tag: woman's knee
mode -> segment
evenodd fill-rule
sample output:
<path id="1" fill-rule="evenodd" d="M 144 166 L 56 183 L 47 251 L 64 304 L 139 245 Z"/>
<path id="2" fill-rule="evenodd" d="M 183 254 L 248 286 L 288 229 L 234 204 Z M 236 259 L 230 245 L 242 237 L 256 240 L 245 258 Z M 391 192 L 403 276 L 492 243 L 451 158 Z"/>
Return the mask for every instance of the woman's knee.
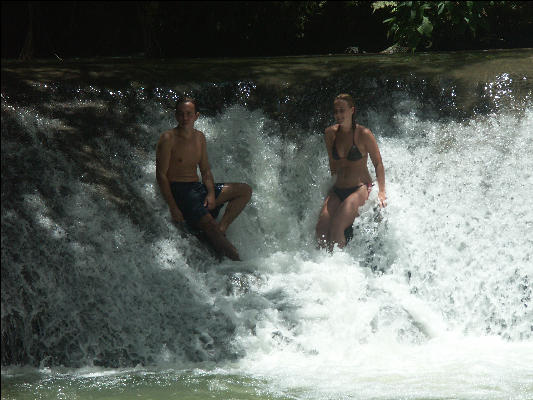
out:
<path id="1" fill-rule="evenodd" d="M 343 248 L 346 244 L 346 239 L 344 233 L 345 229 L 342 229 L 342 226 L 332 226 L 328 232 L 328 237 L 330 242 L 337 245 L 339 248 Z"/>
<path id="2" fill-rule="evenodd" d="M 322 240 L 327 240 L 328 238 L 328 234 L 329 230 L 330 220 L 329 216 L 325 215 L 321 215 L 315 227 L 315 235 L 317 239 Z"/>
<path id="3" fill-rule="evenodd" d="M 337 219 L 332 222 L 329 228 L 328 233 L 329 237 L 337 242 L 340 240 L 345 238 L 344 233 L 347 228 L 352 225 L 355 218 L 349 217 L 342 219 Z"/>
<path id="4" fill-rule="evenodd" d="M 320 224 L 316 224 L 318 225 L 315 228 L 315 238 L 319 246 L 320 247 L 326 247 L 329 241 L 328 231 L 328 227 Z"/>
<path id="5" fill-rule="evenodd" d="M 327 239 L 328 235 L 328 231 L 329 231 L 328 227 L 323 224 L 317 224 L 315 228 L 315 234 L 317 238 L 323 239 Z"/>

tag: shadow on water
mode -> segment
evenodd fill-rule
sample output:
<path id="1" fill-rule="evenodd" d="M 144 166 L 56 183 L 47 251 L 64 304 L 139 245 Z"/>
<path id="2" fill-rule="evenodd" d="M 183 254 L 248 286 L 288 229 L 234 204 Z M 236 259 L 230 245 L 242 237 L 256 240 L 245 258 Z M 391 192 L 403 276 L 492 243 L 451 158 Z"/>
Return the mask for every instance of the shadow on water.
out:
<path id="1" fill-rule="evenodd" d="M 346 92 L 354 94 L 361 113 L 371 109 L 382 110 L 402 100 L 408 94 L 414 95 L 422 106 L 415 110 L 420 117 L 434 118 L 436 109 L 441 117 L 461 119 L 478 112 L 490 112 L 494 107 L 489 96 L 479 94 L 487 91 L 486 83 L 497 81 L 504 74 L 515 81 L 513 87 L 515 98 L 531 95 L 532 85 L 530 80 L 518 81 L 531 75 L 530 66 L 533 61 L 533 49 L 512 50 L 384 55 L 379 54 L 285 57 L 277 58 L 211 59 L 174 59 L 168 60 L 116 59 L 71 60 L 66 62 L 46 61 L 27 63 L 15 61 L 2 61 L 2 87 L 12 87 L 25 95 L 32 95 L 40 85 L 46 84 L 84 87 L 91 86 L 112 89 L 143 88 L 150 92 L 157 88 L 169 88 L 177 92 L 194 92 L 209 113 L 218 111 L 238 94 L 245 98 L 248 106 L 257 107 L 282 120 L 297 121 L 305 126 L 309 125 L 309 114 L 314 111 L 319 115 L 316 126 L 322 126 L 325 118 L 330 114 L 330 101 L 337 93 Z"/>
<path id="2" fill-rule="evenodd" d="M 2 365 L 22 364 L 79 366 L 89 364 L 115 367 L 119 366 L 155 363 L 161 357 L 201 361 L 234 358 L 237 354 L 230 344 L 234 325 L 229 317 L 212 305 L 206 289 L 180 266 L 190 264 L 204 270 L 215 260 L 194 245 L 195 239 L 177 229 L 155 213 L 154 204 L 149 203 L 137 183 L 148 173 L 142 169 L 148 153 L 154 153 L 154 134 L 138 134 L 141 109 L 133 98 L 101 95 L 89 100 L 76 98 L 76 90 L 68 91 L 50 95 L 50 91 L 11 103 L 6 92 L 2 95 Z M 157 245 L 169 237 L 178 238 L 176 243 L 186 242 L 183 248 L 177 248 L 178 260 L 165 260 L 166 269 L 157 257 Z"/>
<path id="3" fill-rule="evenodd" d="M 132 84 L 135 86 L 189 88 L 196 83 L 207 82 L 217 83 L 243 81 L 252 81 L 259 85 L 274 86 L 308 84 L 333 75 L 352 74 L 371 77 L 381 76 L 400 77 L 412 74 L 423 77 L 442 76 L 464 81 L 463 83 L 489 81 L 494 75 L 504 72 L 526 75 L 531 72 L 529 67 L 533 54 L 533 49 L 483 51 L 384 55 L 378 54 L 280 57 L 276 58 L 255 58 L 211 59 L 207 58 L 155 60 L 130 58 L 74 59 L 62 62 L 45 60 L 30 62 L 2 60 L 2 84 L 7 85 L 5 80 L 31 86 L 35 82 L 52 84 L 60 81 L 66 84 L 103 86 L 114 89 L 124 88 Z"/>
<path id="4" fill-rule="evenodd" d="M 91 87 L 127 91 L 140 91 L 150 97 L 158 97 L 162 88 L 178 93 L 194 94 L 202 107 L 202 114 L 213 115 L 234 103 L 242 103 L 250 109 L 261 109 L 280 123 L 281 133 L 291 134 L 295 124 L 315 132 L 321 132 L 331 121 L 331 100 L 339 93 L 351 93 L 357 102 L 359 123 L 367 124 L 370 114 L 380 113 L 389 116 L 392 129 L 378 134 L 394 136 L 399 132 L 393 117 L 394 113 L 415 114 L 418 119 L 439 119 L 463 120 L 477 114 L 484 114 L 515 105 L 525 98 L 531 98 L 532 86 L 529 67 L 533 59 L 533 50 L 529 49 L 512 50 L 385 55 L 369 54 L 355 56 L 337 55 L 309 57 L 256 58 L 236 59 L 178 59 L 170 60 L 114 59 L 72 60 L 66 62 L 44 61 L 29 64 L 16 61 L 4 61 L 2 65 L 2 88 L 21 100 L 39 96 L 44 85 L 60 85 L 64 88 Z M 161 98 L 163 107 L 171 109 L 174 104 Z M 513 88 L 513 96 L 502 96 L 511 84 Z"/>

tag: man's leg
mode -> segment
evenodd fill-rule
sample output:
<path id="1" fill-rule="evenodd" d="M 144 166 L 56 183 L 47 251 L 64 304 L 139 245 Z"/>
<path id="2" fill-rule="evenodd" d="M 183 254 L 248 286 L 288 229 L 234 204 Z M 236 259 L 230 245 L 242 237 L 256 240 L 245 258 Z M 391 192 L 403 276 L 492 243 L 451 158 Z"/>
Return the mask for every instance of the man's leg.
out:
<path id="1" fill-rule="evenodd" d="M 207 238 L 217 253 L 221 254 L 226 256 L 232 260 L 236 261 L 240 261 L 240 257 L 236 249 L 229 241 L 224 234 L 220 229 L 218 225 L 214 219 L 210 214 L 205 214 L 200 220 L 197 225 L 205 234 Z"/>
<path id="2" fill-rule="evenodd" d="M 218 206 L 228 202 L 223 216 L 218 225 L 220 231 L 224 234 L 229 226 L 242 211 L 251 198 L 252 190 L 248 184 L 244 183 L 225 183 L 220 194 L 217 196 L 215 204 Z"/>

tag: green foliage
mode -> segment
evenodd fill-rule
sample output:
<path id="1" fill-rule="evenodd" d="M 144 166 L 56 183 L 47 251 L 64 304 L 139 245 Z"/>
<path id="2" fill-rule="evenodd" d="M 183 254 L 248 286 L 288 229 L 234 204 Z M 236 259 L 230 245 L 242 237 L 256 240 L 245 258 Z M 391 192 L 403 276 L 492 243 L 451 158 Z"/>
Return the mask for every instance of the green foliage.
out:
<path id="1" fill-rule="evenodd" d="M 384 8 L 390 9 L 390 17 L 383 21 L 388 27 L 388 36 L 393 38 L 398 43 L 409 48 L 413 51 L 422 47 L 428 48 L 432 46 L 432 41 L 436 31 L 440 37 L 448 35 L 449 40 L 463 39 L 467 34 L 474 38 L 481 31 L 488 31 L 487 9 L 495 5 L 495 1 L 401 1 L 397 2 L 385 1 L 373 2 L 374 11 Z"/>
<path id="2" fill-rule="evenodd" d="M 301 39 L 305 36 L 306 26 L 313 17 L 320 14 L 327 3 L 327 1 L 284 1 L 278 3 L 281 8 L 283 14 L 289 16 L 292 20 L 291 22 L 295 29 L 295 38 Z"/>
<path id="3" fill-rule="evenodd" d="M 394 7 L 398 4 L 397 3 L 396 1 L 375 1 L 373 2 L 372 3 L 372 7 L 374 11 L 390 7 Z"/>
<path id="4" fill-rule="evenodd" d="M 533 1 L 356 1 L 140 1 L 134 2 L 112 1 L 100 2 L 72 1 L 67 8 L 64 2 L 36 1 L 2 2 L 2 58 L 20 57 L 27 59 L 34 57 L 129 55 L 143 54 L 148 57 L 293 55 L 340 53 L 351 47 L 358 47 L 364 52 L 378 52 L 393 44 L 417 50 L 429 49 L 442 51 L 471 49 L 533 47 Z"/>

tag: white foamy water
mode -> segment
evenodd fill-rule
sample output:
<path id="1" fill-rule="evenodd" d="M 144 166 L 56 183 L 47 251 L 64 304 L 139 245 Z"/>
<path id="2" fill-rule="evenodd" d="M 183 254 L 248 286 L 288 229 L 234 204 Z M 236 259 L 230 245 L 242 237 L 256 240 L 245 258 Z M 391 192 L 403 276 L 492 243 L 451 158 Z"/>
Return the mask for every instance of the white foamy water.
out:
<path id="1" fill-rule="evenodd" d="M 531 398 L 533 394 L 533 319 L 530 281 L 533 274 L 533 214 L 530 200 L 533 195 L 533 113 L 528 109 L 522 116 L 494 115 L 460 123 L 423 121 L 412 115 L 395 115 L 402 137 L 387 137 L 376 131 L 386 170 L 389 205 L 380 224 L 375 221 L 376 190 L 362 212 L 353 242 L 343 251 L 330 255 L 312 249 L 312 231 L 320 205 L 322 182 L 328 182 L 326 157 L 321 138 L 301 131 L 297 147 L 268 141 L 264 146 L 251 146 L 250 152 L 256 159 L 243 179 L 254 183 L 254 206 L 259 212 L 258 223 L 276 227 L 269 236 L 280 250 L 267 256 L 245 244 L 256 236 L 245 217 L 232 232 L 247 261 L 261 278 L 253 281 L 249 292 L 229 299 L 242 325 L 235 341 L 246 350 L 246 356 L 239 361 L 239 371 L 273 379 L 281 390 L 299 393 L 302 398 Z M 284 154 L 284 173 L 270 178 L 278 159 L 273 154 Z M 262 132 L 251 127 L 244 128 L 253 144 Z M 232 131 L 223 120 L 214 124 L 220 132 Z M 277 204 L 274 212 L 261 210 L 264 201 Z M 229 111 L 238 120 L 245 119 L 238 109 Z M 373 265 L 385 273 L 372 273 Z M 245 142 L 239 134 L 235 140 Z"/>
<path id="2" fill-rule="evenodd" d="M 389 205 L 383 212 L 376 209 L 377 186 L 355 223 L 355 236 L 346 249 L 329 254 L 314 248 L 314 227 L 323 198 L 331 183 L 322 133 L 295 127 L 289 136 L 279 135 L 279 125 L 260 110 L 252 111 L 234 104 L 215 117 L 201 117 L 196 126 L 207 136 L 210 162 L 216 181 L 248 182 L 255 190 L 250 204 L 228 232 L 244 261 L 216 263 L 193 238 L 175 230 L 155 182 L 155 144 L 161 132 L 173 124 L 171 113 L 156 114 L 154 105 L 133 124 L 132 138 L 113 127 L 93 140 L 77 144 L 77 160 L 42 145 L 36 132 L 44 131 L 49 139 L 63 130 L 64 122 L 39 116 L 34 109 L 15 110 L 32 143 L 26 153 L 3 135 L 2 154 L 18 154 L 18 162 L 41 165 L 40 181 L 47 183 L 48 193 L 28 177 L 21 179 L 24 189 L 15 207 L 2 206 L 2 248 L 11 270 L 3 277 L 27 292 L 33 317 L 43 329 L 32 334 L 31 317 L 19 323 L 27 330 L 23 347 L 44 365 L 72 364 L 74 380 L 145 374 L 172 386 L 185 374 L 190 379 L 208 374 L 213 393 L 231 393 L 231 377 L 238 376 L 237 387 L 256 386 L 267 396 L 304 399 L 405 399 L 450 398 L 473 399 L 529 399 L 533 397 L 533 317 L 531 301 L 533 266 L 533 110 L 479 116 L 463 122 L 427 120 L 400 111 L 386 117 L 370 113 L 365 124 L 374 131 L 385 163 Z M 41 254 L 13 231 L 22 228 L 42 239 Z M 22 313 L 27 303 L 12 301 L 2 312 L 4 316 Z M 124 360 L 139 360 L 139 369 L 123 372 L 112 367 Z M 2 297 L 12 292 L 2 283 Z M 103 371 L 92 364 L 112 368 Z"/>

